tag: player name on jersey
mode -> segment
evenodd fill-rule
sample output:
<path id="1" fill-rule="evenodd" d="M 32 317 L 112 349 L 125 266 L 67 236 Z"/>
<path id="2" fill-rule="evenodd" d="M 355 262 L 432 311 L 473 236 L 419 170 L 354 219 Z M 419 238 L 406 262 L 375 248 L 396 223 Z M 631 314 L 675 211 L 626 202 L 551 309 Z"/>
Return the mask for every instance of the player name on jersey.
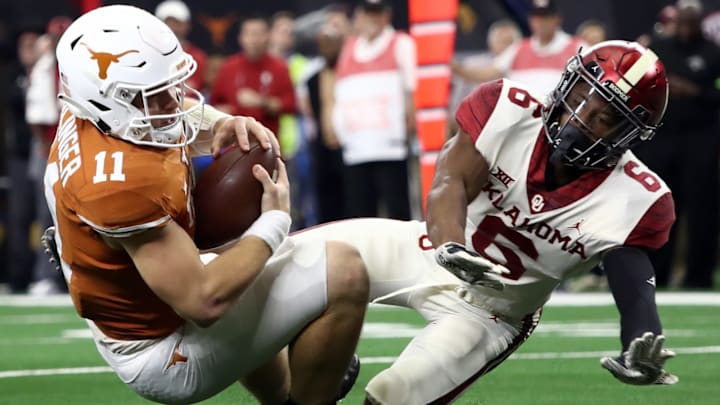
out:
<path id="1" fill-rule="evenodd" d="M 68 180 L 81 166 L 82 163 L 78 141 L 79 140 L 77 130 L 76 121 L 73 117 L 68 117 L 69 113 L 65 110 L 64 116 L 57 133 L 58 141 L 58 162 L 60 177 L 62 186 L 65 187 Z"/>

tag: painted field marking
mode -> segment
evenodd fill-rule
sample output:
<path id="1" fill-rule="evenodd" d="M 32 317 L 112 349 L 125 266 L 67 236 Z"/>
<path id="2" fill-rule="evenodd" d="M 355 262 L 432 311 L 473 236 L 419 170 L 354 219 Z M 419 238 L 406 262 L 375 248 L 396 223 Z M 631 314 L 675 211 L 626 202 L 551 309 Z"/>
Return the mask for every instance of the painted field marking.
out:
<path id="1" fill-rule="evenodd" d="M 24 315 L 0 315 L 0 325 L 10 325 L 43 324 L 77 323 L 82 320 L 77 315 L 71 314 L 26 314 Z"/>
<path id="2" fill-rule="evenodd" d="M 660 305 L 691 306 L 720 306 L 720 293 L 714 292 L 657 292 L 655 301 Z M 575 293 L 555 292 L 545 306 L 600 306 L 615 305 L 612 296 L 609 292 L 585 293 Z M 68 307 L 73 305 L 69 295 L 63 294 L 44 297 L 37 297 L 26 295 L 0 295 L 0 307 Z M 384 305 L 371 304 L 371 307 L 384 308 L 397 308 Z"/>
<path id="3" fill-rule="evenodd" d="M 102 366 L 95 366 L 93 367 L 82 367 L 66 368 L 23 370 L 14 370 L 0 371 L 0 379 L 24 377 L 66 375 L 96 374 L 113 372 L 110 367 Z M 566 359 L 598 358 L 604 356 L 614 356 L 618 354 L 618 350 L 607 350 L 603 351 L 571 352 L 549 352 L 527 353 L 516 353 L 509 357 L 509 360 L 533 360 Z M 697 354 L 703 354 L 720 353 L 720 346 L 705 346 L 699 347 L 671 348 L 678 354 L 692 355 Z M 378 357 L 365 357 L 361 358 L 361 363 L 366 364 L 388 364 L 394 361 L 397 357 L 385 356 Z"/>
<path id="4" fill-rule="evenodd" d="M 618 321 L 604 319 L 593 321 L 542 321 L 535 332 L 535 336 L 542 337 L 564 337 L 581 338 L 614 337 L 618 336 L 620 332 Z M 414 338 L 426 325 L 398 322 L 366 322 L 363 326 L 361 338 L 366 339 L 381 339 Z M 17 344 L 23 345 L 65 344 L 80 340 L 90 340 L 94 338 L 90 328 L 69 328 L 61 330 L 60 336 L 42 336 L 7 338 L 0 338 L 0 346 Z M 44 320 L 51 324 L 54 315 L 37 315 L 16 315 L 11 323 L 32 324 L 34 320 Z M 700 335 L 700 331 L 693 329 L 667 329 L 663 332 L 669 337 L 692 337 Z M 1 316 L 0 325 L 4 324 Z M 58 318 L 59 322 L 66 318 Z"/>

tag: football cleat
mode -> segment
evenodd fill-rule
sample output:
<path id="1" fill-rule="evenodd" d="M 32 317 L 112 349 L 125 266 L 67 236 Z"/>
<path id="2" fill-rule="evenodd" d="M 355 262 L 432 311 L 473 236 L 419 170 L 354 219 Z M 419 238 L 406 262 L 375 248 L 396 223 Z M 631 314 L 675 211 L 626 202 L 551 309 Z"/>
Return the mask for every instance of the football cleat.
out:
<path id="1" fill-rule="evenodd" d="M 62 273 L 60 261 L 60 257 L 59 253 L 55 239 L 55 227 L 50 225 L 43 233 L 40 241 L 45 253 L 49 256 L 49 262 L 53 264 L 58 271 Z"/>
<path id="2" fill-rule="evenodd" d="M 359 375 L 360 367 L 360 359 L 358 355 L 354 354 L 352 358 L 344 376 L 341 382 L 340 389 L 336 398 L 335 402 L 341 401 L 350 392 L 356 381 Z"/>

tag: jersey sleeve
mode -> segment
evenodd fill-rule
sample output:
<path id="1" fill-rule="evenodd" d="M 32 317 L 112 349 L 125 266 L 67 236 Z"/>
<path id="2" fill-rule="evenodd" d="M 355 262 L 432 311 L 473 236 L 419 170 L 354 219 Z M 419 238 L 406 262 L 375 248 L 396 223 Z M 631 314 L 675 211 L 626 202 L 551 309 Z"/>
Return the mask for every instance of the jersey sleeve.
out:
<path id="1" fill-rule="evenodd" d="M 646 212 L 626 239 L 624 245 L 641 247 L 651 249 L 657 249 L 661 247 L 668 241 L 671 228 L 675 220 L 675 211 L 674 202 L 671 193 L 667 192 L 655 201 Z"/>
<path id="2" fill-rule="evenodd" d="M 494 110 L 496 106 L 502 90 L 503 80 L 495 80 L 497 81 L 487 82 L 482 84 L 462 101 L 455 115 L 459 127 L 469 135 L 474 143 L 478 139 L 489 118 Z"/>
<path id="3" fill-rule="evenodd" d="M 181 152 L 175 149 L 159 150 L 137 148 L 118 141 L 115 147 L 123 147 L 125 158 L 122 165 L 123 181 L 88 181 L 74 191 L 74 210 L 79 219 L 101 234 L 112 237 L 127 237 L 154 227 L 166 225 L 171 219 L 183 214 L 187 209 L 189 188 L 186 177 L 187 169 L 180 159 Z"/>
<path id="4" fill-rule="evenodd" d="M 106 236 L 115 237 L 129 237 L 136 233 L 155 227 L 167 224 L 171 220 L 171 215 L 163 205 L 162 198 L 159 198 L 157 191 L 148 188 L 144 189 L 137 189 L 119 188 L 111 192 L 84 194 L 76 205 L 76 213 L 81 221 L 92 227 L 95 231 Z"/>

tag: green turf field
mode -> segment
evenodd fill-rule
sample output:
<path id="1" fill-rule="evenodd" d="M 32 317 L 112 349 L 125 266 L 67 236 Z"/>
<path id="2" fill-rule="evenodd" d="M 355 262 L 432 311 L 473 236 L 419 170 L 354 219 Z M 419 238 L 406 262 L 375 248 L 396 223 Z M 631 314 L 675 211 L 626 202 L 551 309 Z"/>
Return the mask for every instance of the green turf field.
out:
<path id="1" fill-rule="evenodd" d="M 596 404 L 600 405 L 633 404 L 669 405 L 720 404 L 720 319 L 717 302 L 709 305 L 688 304 L 680 300 L 681 304 L 664 305 L 660 307 L 669 346 L 678 352 L 678 357 L 670 362 L 668 369 L 680 376 L 680 384 L 670 387 L 633 387 L 620 384 L 599 366 L 599 358 L 605 351 L 614 352 L 618 347 L 617 311 L 610 305 L 582 306 L 553 305 L 546 308 L 540 328 L 516 354 L 490 374 L 481 378 L 456 404 Z M 76 317 L 70 306 L 9 306 L 0 301 L 0 404 L 121 404 L 125 405 L 146 403 L 128 389 L 106 369 L 86 331 L 84 322 Z M 353 391 L 344 404 L 361 404 L 364 386 L 371 376 L 387 366 L 390 359 L 398 354 L 422 321 L 415 313 L 406 310 L 375 308 L 370 310 L 359 352 L 364 361 L 361 375 Z M 238 385 L 203 403 L 212 404 L 254 404 L 252 400 Z"/>

